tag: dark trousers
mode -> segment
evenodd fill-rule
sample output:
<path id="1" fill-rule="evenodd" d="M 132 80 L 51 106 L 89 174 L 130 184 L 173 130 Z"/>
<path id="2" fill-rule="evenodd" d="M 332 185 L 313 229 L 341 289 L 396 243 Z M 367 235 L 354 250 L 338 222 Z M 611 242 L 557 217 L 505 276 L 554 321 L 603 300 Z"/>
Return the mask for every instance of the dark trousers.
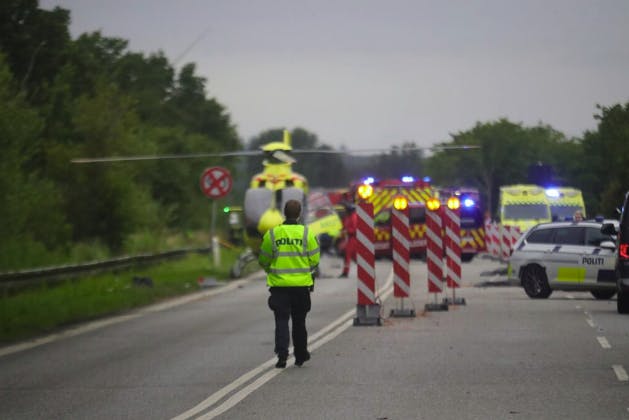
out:
<path id="1" fill-rule="evenodd" d="M 297 360 L 303 360 L 308 355 L 307 344 L 306 315 L 310 311 L 311 307 L 310 291 L 308 287 L 270 287 L 271 295 L 268 300 L 268 305 L 274 313 L 275 321 L 275 353 L 280 357 L 287 357 L 289 352 L 290 337 L 289 324 L 289 319 L 292 319 L 292 338 L 294 349 L 294 355 Z"/>

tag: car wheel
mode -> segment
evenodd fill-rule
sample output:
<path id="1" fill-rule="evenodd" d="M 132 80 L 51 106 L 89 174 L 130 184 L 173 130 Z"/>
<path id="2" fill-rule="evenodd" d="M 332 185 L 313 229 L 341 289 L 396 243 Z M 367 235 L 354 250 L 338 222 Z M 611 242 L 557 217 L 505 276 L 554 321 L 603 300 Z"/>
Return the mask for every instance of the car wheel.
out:
<path id="1" fill-rule="evenodd" d="M 617 300 L 617 312 L 621 314 L 625 314 L 629 313 L 629 292 L 623 292 L 619 291 L 618 293 Z"/>
<path id="2" fill-rule="evenodd" d="M 525 269 L 522 275 L 522 285 L 526 293 L 530 298 L 541 299 L 548 298 L 552 292 L 549 286 L 546 274 L 544 269 L 537 265 L 532 265 Z"/>
<path id="3" fill-rule="evenodd" d="M 590 292 L 596 299 L 601 300 L 606 300 L 610 299 L 616 294 L 616 290 L 593 290 Z"/>

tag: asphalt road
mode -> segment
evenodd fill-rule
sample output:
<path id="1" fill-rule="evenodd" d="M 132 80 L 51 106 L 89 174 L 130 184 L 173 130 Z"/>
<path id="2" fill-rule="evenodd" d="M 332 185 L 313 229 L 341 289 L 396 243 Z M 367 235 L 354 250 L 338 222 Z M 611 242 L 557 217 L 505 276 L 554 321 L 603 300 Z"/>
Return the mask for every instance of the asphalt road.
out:
<path id="1" fill-rule="evenodd" d="M 629 419 L 629 317 L 616 314 L 615 301 L 597 301 L 587 293 L 554 292 L 548 300 L 530 300 L 518 286 L 510 285 L 495 271 L 505 267 L 490 259 L 477 258 L 462 268 L 462 286 L 455 295 L 466 299 L 466 305 L 452 306 L 445 312 L 423 310 L 436 297 L 427 293 L 425 263 L 411 260 L 411 299 L 404 299 L 404 308 L 414 308 L 416 318 L 389 317 L 390 311 L 403 303 L 391 294 L 391 261 L 379 260 L 376 265 L 377 286 L 382 303 L 382 326 L 354 326 L 357 278 L 337 279 L 341 260 L 326 256 L 322 262 L 322 278 L 318 279 L 308 322 L 312 360 L 300 368 L 274 369 L 272 312 L 266 306 L 267 291 L 261 274 L 182 299 L 76 328 L 38 341 L 0 349 L 0 418 L 7 419 L 185 419 L 190 418 L 253 419 Z"/>

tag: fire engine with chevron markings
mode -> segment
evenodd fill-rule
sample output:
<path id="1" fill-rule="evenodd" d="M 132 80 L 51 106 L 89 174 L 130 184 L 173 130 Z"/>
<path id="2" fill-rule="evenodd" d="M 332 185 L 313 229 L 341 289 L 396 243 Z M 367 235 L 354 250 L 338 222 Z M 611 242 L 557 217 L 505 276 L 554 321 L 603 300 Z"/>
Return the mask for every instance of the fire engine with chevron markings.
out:
<path id="1" fill-rule="evenodd" d="M 477 188 L 467 187 L 449 187 L 438 189 L 440 200 L 443 205 L 447 204 L 454 197 L 459 204 L 461 225 L 461 258 L 463 262 L 471 261 L 475 255 L 486 250 L 484 222 L 484 210 L 482 206 L 480 193 Z"/>
<path id="2" fill-rule="evenodd" d="M 399 179 L 387 179 L 379 180 L 372 177 L 365 178 L 359 183 L 352 185 L 351 192 L 356 202 L 367 202 L 373 204 L 374 210 L 374 234 L 375 238 L 374 247 L 376 257 L 392 257 L 392 231 L 391 214 L 396 198 L 406 200 L 409 209 L 410 251 L 412 256 L 424 257 L 426 252 L 426 203 L 437 196 L 437 191 L 431 186 L 429 177 L 418 180 L 410 176 L 406 176 Z"/>

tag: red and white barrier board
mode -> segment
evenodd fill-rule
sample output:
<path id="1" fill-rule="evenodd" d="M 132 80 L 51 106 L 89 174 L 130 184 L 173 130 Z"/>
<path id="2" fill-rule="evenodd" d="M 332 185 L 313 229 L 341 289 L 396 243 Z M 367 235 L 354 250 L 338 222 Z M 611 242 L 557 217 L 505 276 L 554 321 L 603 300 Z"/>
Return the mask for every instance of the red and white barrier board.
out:
<path id="1" fill-rule="evenodd" d="M 358 220 L 357 233 L 357 271 L 358 281 L 357 288 L 359 305 L 367 305 L 375 303 L 375 265 L 374 236 L 373 205 L 370 203 L 360 203 L 357 209 Z"/>
<path id="2" fill-rule="evenodd" d="M 461 266 L 460 227 L 460 211 L 457 209 L 453 209 L 445 208 L 445 215 L 444 223 L 445 227 L 445 239 L 446 259 L 447 273 L 446 278 L 448 288 L 459 288 L 461 281 Z"/>
<path id="3" fill-rule="evenodd" d="M 394 295 L 397 299 L 397 307 L 391 310 L 390 316 L 397 317 L 415 317 L 416 313 L 414 308 L 404 308 L 404 298 L 410 297 L 410 291 L 411 287 L 410 280 L 410 255 L 411 241 L 409 227 L 409 208 L 403 210 L 393 209 L 392 214 L 392 252 L 394 279 Z"/>
<path id="4" fill-rule="evenodd" d="M 505 226 L 501 226 L 500 254 L 500 258 L 505 261 L 509 259 L 512 250 L 515 244 L 521 235 L 519 228 L 515 226 L 503 225 Z"/>
<path id="5" fill-rule="evenodd" d="M 448 304 L 459 305 L 466 305 L 465 299 L 461 298 L 456 298 L 456 289 L 461 287 L 462 270 L 461 269 L 461 230 L 460 209 L 455 209 L 445 208 L 444 213 L 446 260 L 447 274 L 447 285 L 452 291 L 452 299 L 446 298 L 443 301 Z"/>
<path id="6" fill-rule="evenodd" d="M 392 212 L 392 254 L 394 278 L 394 296 L 401 298 L 410 296 L 410 273 L 409 269 L 410 263 L 410 243 L 409 220 L 409 209 L 401 210 L 394 209 Z"/>
<path id="7" fill-rule="evenodd" d="M 354 325 L 381 325 L 380 309 L 380 305 L 376 303 L 375 288 L 375 264 L 374 235 L 374 225 L 373 204 L 362 202 L 357 207 L 358 224 L 357 229 L 357 254 L 356 258 L 357 266 L 357 295 L 356 316 L 354 319 Z"/>
<path id="8" fill-rule="evenodd" d="M 443 257 L 442 224 L 441 209 L 438 210 L 426 212 L 426 225 L 427 247 L 427 252 L 426 256 L 428 273 L 428 293 L 442 293 L 443 263 Z"/>

